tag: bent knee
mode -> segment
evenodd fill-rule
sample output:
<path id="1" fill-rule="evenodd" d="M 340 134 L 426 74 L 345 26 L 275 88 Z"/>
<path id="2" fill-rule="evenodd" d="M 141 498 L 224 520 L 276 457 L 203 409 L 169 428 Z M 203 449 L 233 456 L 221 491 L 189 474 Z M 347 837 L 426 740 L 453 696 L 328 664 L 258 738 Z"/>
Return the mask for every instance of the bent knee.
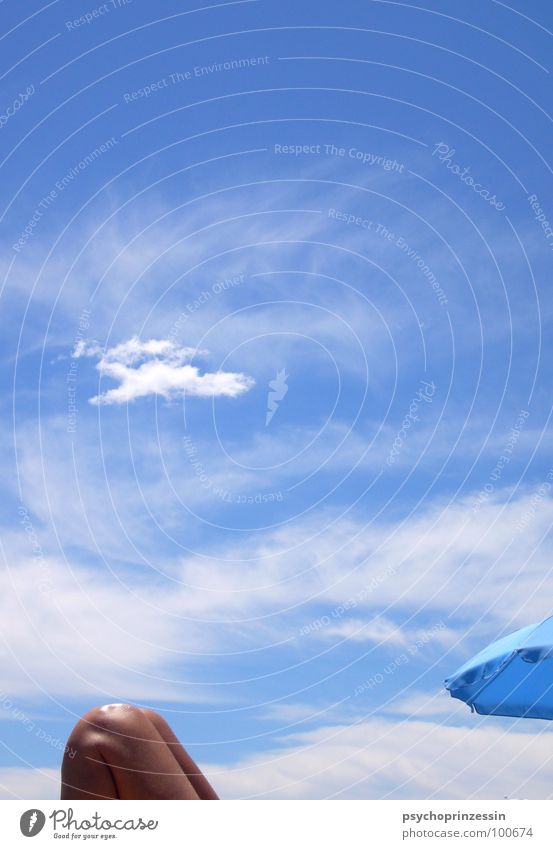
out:
<path id="1" fill-rule="evenodd" d="M 100 730 L 111 731 L 117 731 L 122 727 L 141 721 L 143 714 L 141 709 L 131 704 L 121 703 L 114 703 L 95 707 L 89 711 L 83 716 L 82 721 Z"/>
<path id="2" fill-rule="evenodd" d="M 87 747 L 99 737 L 114 735 L 131 735 L 135 733 L 140 737 L 140 731 L 144 724 L 145 718 L 141 709 L 133 705 L 122 703 L 120 704 L 109 704 L 95 707 L 86 713 L 78 722 L 71 733 L 68 744 L 74 747 Z"/>

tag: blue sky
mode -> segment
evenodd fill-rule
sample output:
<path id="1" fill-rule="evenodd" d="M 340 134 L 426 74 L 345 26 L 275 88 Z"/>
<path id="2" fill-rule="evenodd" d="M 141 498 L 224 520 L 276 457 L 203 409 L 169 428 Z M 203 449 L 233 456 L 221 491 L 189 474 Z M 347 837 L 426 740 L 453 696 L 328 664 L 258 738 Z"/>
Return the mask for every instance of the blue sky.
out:
<path id="1" fill-rule="evenodd" d="M 2 307 L 1 573 L 0 790 L 3 797 L 56 798 L 62 745 L 77 716 L 97 703 L 129 701 L 161 710 L 225 798 L 549 797 L 553 767 L 543 753 L 548 723 L 475 717 L 442 692 L 443 679 L 490 640 L 551 614 L 551 281 L 553 234 L 550 59 L 553 15 L 548 3 L 356 2 L 285 3 L 260 0 L 217 4 L 36 2 L 0 4 L 2 50 L 0 271 Z"/>

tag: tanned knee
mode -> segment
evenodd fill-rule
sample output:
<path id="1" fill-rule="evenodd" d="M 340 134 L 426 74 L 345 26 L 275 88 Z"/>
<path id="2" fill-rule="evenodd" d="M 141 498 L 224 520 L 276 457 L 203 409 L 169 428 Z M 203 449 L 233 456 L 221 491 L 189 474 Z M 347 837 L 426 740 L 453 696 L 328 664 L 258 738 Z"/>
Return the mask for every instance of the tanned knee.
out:
<path id="1" fill-rule="evenodd" d="M 87 712 L 78 722 L 71 733 L 67 745 L 77 749 L 83 746 L 87 747 L 100 737 L 112 734 L 128 735 L 138 728 L 140 721 L 143 721 L 143 712 L 135 706 L 128 704 L 109 704 L 96 707 Z"/>
<path id="2" fill-rule="evenodd" d="M 143 711 L 134 705 L 123 703 L 116 703 L 99 706 L 94 708 L 83 716 L 83 721 L 100 730 L 115 732 L 124 732 L 128 728 L 143 720 Z"/>

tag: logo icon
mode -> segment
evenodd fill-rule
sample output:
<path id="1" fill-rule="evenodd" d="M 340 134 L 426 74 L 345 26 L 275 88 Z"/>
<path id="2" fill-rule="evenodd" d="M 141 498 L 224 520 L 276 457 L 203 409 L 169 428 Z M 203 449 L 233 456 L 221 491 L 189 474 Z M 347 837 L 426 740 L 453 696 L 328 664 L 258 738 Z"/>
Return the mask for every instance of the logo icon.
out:
<path id="1" fill-rule="evenodd" d="M 40 833 L 44 826 L 46 821 L 45 815 L 41 810 L 35 809 L 30 809 L 23 814 L 20 819 L 20 828 L 23 835 L 29 837 L 33 837 Z"/>
<path id="2" fill-rule="evenodd" d="M 288 386 L 286 382 L 289 376 L 284 368 L 276 372 L 276 377 L 268 384 L 271 391 L 268 392 L 267 401 L 266 426 L 269 424 L 278 408 L 279 404 L 288 392 Z"/>

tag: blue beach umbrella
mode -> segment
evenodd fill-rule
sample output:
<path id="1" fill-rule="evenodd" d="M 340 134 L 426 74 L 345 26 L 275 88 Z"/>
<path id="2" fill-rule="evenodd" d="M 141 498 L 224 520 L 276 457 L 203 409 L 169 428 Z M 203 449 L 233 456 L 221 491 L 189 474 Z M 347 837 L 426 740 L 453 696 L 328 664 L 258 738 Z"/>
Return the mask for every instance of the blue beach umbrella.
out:
<path id="1" fill-rule="evenodd" d="M 489 715 L 553 719 L 553 616 L 544 621 L 521 629 L 493 643 L 462 666 L 451 676 L 446 679 L 445 686 L 452 696 L 465 702 L 479 714 Z"/>

